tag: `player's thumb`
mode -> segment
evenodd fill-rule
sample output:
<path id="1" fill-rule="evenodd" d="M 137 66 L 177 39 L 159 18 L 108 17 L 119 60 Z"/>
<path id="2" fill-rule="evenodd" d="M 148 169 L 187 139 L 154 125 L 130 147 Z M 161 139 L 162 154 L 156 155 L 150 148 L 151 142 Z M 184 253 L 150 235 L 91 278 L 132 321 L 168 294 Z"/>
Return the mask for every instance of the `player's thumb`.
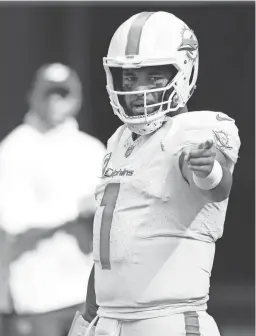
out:
<path id="1" fill-rule="evenodd" d="M 206 140 L 206 141 L 200 144 L 199 143 L 198 149 L 210 149 L 213 145 L 213 140 Z"/>

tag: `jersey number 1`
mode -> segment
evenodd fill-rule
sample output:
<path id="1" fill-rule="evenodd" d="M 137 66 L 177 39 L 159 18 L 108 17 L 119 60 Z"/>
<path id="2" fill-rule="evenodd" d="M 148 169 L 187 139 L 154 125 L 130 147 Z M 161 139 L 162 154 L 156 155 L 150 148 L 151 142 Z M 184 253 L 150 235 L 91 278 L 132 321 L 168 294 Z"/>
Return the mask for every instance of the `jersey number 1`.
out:
<path id="1" fill-rule="evenodd" d="M 120 189 L 120 183 L 110 183 L 105 188 L 103 197 L 101 202 L 101 206 L 104 206 L 102 217 L 100 233 L 100 258 L 102 269 L 111 269 L 110 260 L 110 234 L 113 216 L 113 214 L 118 196 Z"/>

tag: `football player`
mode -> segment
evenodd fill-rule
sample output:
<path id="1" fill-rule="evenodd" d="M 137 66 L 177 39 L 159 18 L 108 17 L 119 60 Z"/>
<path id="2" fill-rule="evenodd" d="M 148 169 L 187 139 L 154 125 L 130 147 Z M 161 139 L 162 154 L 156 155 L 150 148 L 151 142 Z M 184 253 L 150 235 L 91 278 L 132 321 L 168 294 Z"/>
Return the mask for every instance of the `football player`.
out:
<path id="1" fill-rule="evenodd" d="M 187 112 L 186 104 L 195 90 L 198 72 L 199 56 L 198 41 L 195 34 L 182 20 L 167 12 L 142 12 L 131 17 L 118 28 L 111 40 L 107 56 L 103 61 L 107 82 L 107 89 L 114 112 L 124 123 L 108 141 L 101 182 L 96 191 L 98 206 L 94 220 L 94 240 L 93 244 L 94 264 L 88 285 L 86 307 L 83 317 L 78 311 L 69 334 L 77 336 L 81 330 L 87 335 L 106 336 L 180 336 L 184 335 L 219 336 L 217 324 L 207 312 L 211 271 L 215 252 L 215 243 L 222 235 L 229 196 L 232 185 L 232 175 L 238 156 L 240 141 L 235 121 L 224 113 L 209 111 Z"/>

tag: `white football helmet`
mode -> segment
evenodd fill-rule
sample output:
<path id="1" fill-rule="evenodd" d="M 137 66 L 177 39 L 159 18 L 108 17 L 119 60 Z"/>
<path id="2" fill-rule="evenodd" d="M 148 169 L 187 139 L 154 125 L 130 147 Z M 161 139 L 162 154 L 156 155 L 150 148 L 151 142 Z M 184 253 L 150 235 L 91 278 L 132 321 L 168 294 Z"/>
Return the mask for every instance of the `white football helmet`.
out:
<path id="1" fill-rule="evenodd" d="M 107 89 L 114 112 L 132 131 L 138 134 L 147 134 L 152 132 L 161 126 L 167 113 L 177 111 L 180 107 L 184 107 L 194 91 L 198 73 L 198 65 L 199 61 L 198 50 L 198 41 L 193 31 L 181 20 L 171 13 L 161 12 L 144 12 L 134 15 L 122 24 L 114 34 L 111 40 L 107 56 L 103 58 L 103 63 L 107 79 Z M 164 87 L 145 90 L 143 91 L 123 91 L 117 83 L 118 82 L 116 69 L 133 68 L 137 68 L 161 65 L 171 65 L 175 67 L 177 72 L 173 79 Z M 127 114 L 123 100 L 124 95 L 129 95 L 132 94 L 144 94 L 144 115 L 131 116 Z M 161 101 L 156 104 L 151 105 L 147 105 L 147 94 L 151 92 L 162 92 Z M 146 109 L 155 106 L 160 106 L 155 111 L 149 114 Z"/>

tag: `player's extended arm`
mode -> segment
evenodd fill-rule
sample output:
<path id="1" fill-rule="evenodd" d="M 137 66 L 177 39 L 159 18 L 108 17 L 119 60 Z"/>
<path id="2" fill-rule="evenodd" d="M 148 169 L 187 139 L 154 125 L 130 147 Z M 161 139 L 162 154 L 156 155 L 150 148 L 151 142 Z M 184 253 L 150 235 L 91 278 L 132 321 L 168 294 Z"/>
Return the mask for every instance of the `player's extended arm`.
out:
<path id="1" fill-rule="evenodd" d="M 226 157 L 212 144 L 214 144 L 212 140 L 208 140 L 203 143 L 184 149 L 180 157 L 180 166 L 183 176 L 188 182 L 195 193 L 199 193 L 202 195 L 206 202 L 220 202 L 226 199 L 229 195 L 232 185 L 232 175 L 230 171 L 227 167 Z"/>

